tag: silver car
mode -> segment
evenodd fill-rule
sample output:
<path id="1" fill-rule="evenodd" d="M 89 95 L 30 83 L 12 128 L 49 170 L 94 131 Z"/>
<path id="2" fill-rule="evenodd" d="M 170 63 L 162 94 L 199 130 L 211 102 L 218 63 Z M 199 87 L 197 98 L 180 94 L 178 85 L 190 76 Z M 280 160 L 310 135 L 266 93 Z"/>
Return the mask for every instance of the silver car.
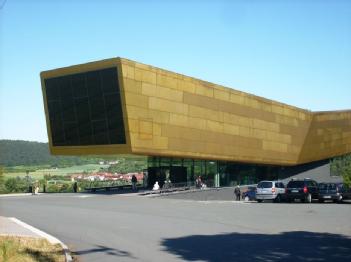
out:
<path id="1" fill-rule="evenodd" d="M 265 200 L 273 200 L 276 202 L 281 202 L 284 196 L 285 192 L 285 188 L 284 184 L 280 181 L 262 181 L 258 183 L 257 188 L 256 195 L 256 199 L 259 203 Z"/>

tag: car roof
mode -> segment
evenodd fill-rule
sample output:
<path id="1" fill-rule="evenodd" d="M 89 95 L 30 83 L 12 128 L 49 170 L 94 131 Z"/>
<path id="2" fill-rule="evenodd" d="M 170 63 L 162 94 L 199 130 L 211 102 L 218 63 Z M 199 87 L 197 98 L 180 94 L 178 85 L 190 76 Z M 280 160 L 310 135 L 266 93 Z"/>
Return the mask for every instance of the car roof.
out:
<path id="1" fill-rule="evenodd" d="M 293 178 L 288 182 L 293 181 L 315 181 L 315 180 L 310 178 L 298 179 Z"/>
<path id="2" fill-rule="evenodd" d="M 259 181 L 259 183 L 262 182 L 279 182 L 283 183 L 283 181 L 277 180 L 261 180 L 263 181 Z"/>

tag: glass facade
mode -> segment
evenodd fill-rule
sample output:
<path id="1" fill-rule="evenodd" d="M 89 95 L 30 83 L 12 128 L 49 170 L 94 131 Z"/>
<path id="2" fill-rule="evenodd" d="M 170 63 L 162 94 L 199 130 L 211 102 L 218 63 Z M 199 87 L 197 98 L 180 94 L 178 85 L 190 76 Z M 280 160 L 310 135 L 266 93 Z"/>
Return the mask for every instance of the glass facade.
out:
<path id="1" fill-rule="evenodd" d="M 53 146 L 99 145 L 118 144 L 126 144 L 121 101 L 120 92 L 118 81 L 117 68 L 113 67 L 99 70 L 45 79 L 45 88 L 52 138 Z"/>
<path id="2" fill-rule="evenodd" d="M 148 157 L 148 175 L 149 179 L 148 184 L 149 187 L 153 185 L 157 180 L 161 185 L 168 178 L 174 183 L 186 183 L 193 184 L 197 177 L 201 177 L 202 181 L 205 181 L 208 186 L 221 187 L 230 186 L 234 186 L 238 184 L 245 185 L 258 183 L 261 180 L 276 180 L 282 178 L 282 173 L 283 167 L 277 166 L 251 164 L 210 160 L 187 159 L 156 157 Z"/>

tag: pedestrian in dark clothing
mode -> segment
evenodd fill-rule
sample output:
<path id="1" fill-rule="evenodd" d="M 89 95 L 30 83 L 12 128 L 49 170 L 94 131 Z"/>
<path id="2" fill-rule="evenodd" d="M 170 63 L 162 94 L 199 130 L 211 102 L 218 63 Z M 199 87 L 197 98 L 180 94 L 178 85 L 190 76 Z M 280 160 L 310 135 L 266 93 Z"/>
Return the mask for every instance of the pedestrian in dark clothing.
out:
<path id="1" fill-rule="evenodd" d="M 202 184 L 201 176 L 197 177 L 197 178 L 195 182 L 196 189 L 197 188 L 201 188 L 203 183 Z"/>
<path id="2" fill-rule="evenodd" d="M 241 194 L 239 185 L 237 185 L 234 190 L 235 198 L 236 196 L 236 201 L 240 201 L 240 196 Z"/>
<path id="3" fill-rule="evenodd" d="M 77 193 L 78 187 L 76 180 L 73 185 L 74 194 L 75 193 Z"/>
<path id="4" fill-rule="evenodd" d="M 135 190 L 138 188 L 136 186 L 137 182 L 137 177 L 134 175 L 133 175 L 131 180 L 132 182 L 132 189 Z"/>

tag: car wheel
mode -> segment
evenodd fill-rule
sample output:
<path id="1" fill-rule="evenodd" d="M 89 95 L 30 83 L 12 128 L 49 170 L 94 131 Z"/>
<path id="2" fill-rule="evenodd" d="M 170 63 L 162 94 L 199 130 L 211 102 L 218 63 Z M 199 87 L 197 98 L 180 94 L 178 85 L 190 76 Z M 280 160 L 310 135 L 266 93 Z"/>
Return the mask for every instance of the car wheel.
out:
<path id="1" fill-rule="evenodd" d="M 342 203 L 343 202 L 343 198 L 342 195 L 339 195 L 339 197 L 337 201 L 338 203 Z"/>
<path id="2" fill-rule="evenodd" d="M 257 202 L 260 203 L 264 200 L 258 199 Z"/>
<path id="3" fill-rule="evenodd" d="M 305 202 L 310 203 L 312 202 L 312 195 L 310 194 L 308 194 L 305 199 Z"/>
<path id="4" fill-rule="evenodd" d="M 277 203 L 280 203 L 281 201 L 281 196 L 280 195 L 276 195 L 278 196 L 273 200 Z"/>

